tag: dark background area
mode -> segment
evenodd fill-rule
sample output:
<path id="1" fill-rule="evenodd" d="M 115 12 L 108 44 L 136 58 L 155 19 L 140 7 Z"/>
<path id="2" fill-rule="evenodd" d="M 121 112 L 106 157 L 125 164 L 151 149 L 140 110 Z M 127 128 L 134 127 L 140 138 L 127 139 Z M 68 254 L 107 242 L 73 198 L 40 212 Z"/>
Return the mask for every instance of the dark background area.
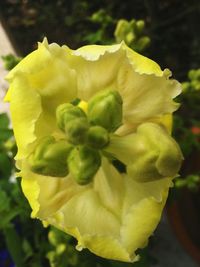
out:
<path id="1" fill-rule="evenodd" d="M 103 23 L 92 23 L 89 16 L 101 9 L 114 20 L 106 28 L 106 38 L 112 42 L 114 30 L 118 19 L 123 18 L 130 20 L 133 18 L 138 19 L 144 19 L 146 23 L 146 33 L 151 37 L 151 47 L 144 53 L 160 64 L 162 68 L 167 67 L 171 69 L 175 77 L 182 80 L 186 77 L 188 69 L 197 68 L 200 62 L 200 37 L 199 30 L 200 0 L 143 0 L 145 1 L 135 0 L 124 1 L 118 0 L 113 1 L 109 0 L 96 1 L 82 0 L 67 1 L 63 0 L 53 1 L 42 0 L 38 1 L 30 0 L 23 1 L 11 0 L 4 0 L 0 2 L 0 12 L 3 23 L 15 44 L 18 52 L 23 56 L 36 48 L 37 41 L 41 41 L 45 35 L 50 42 L 56 42 L 60 44 L 65 44 L 74 49 L 87 43 L 85 39 L 89 32 L 96 32 Z"/>

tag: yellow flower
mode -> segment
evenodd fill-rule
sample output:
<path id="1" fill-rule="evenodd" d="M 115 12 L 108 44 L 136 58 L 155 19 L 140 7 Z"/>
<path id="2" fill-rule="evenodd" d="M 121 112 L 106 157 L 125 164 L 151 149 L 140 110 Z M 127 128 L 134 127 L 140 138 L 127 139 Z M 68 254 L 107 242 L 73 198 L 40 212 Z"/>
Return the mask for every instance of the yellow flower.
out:
<path id="1" fill-rule="evenodd" d="M 180 92 L 180 85 L 177 81 L 169 79 L 170 74 L 168 70 L 162 71 L 156 63 L 147 58 L 142 56 L 131 50 L 124 43 L 110 46 L 86 46 L 76 50 L 71 50 L 65 46 L 61 47 L 54 43 L 49 46 L 45 39 L 35 51 L 22 60 L 9 74 L 7 78 L 11 86 L 6 97 L 10 104 L 12 121 L 18 149 L 16 160 L 22 179 L 22 189 L 32 208 L 32 216 L 53 225 L 77 238 L 78 242 L 77 249 L 87 248 L 94 253 L 102 257 L 129 262 L 137 260 L 136 250 L 145 246 L 149 237 L 154 230 L 160 219 L 161 213 L 167 197 L 169 188 L 172 184 L 172 179 L 178 171 L 182 158 L 180 150 L 174 140 L 170 137 L 171 113 L 176 110 L 178 106 L 173 100 Z M 92 143 L 94 135 L 96 140 L 100 140 L 100 146 L 91 150 L 85 149 L 80 156 L 76 142 L 83 142 L 85 135 L 81 135 L 79 139 L 74 138 L 77 129 L 88 134 Z M 85 153 L 90 163 L 81 161 L 80 169 L 87 169 L 89 165 L 98 163 L 93 172 L 88 174 L 89 182 L 81 175 L 85 174 L 75 167 L 77 162 Z M 107 116 L 96 103 L 100 103 L 97 97 L 105 99 L 104 92 L 108 92 L 107 106 L 118 112 L 111 113 L 108 108 Z M 68 168 L 62 178 L 55 177 L 59 170 L 55 169 L 58 153 L 60 161 L 60 168 Z M 113 159 L 120 161 L 127 168 L 127 172 L 120 173 L 113 163 Z M 81 100 L 80 108 L 75 110 L 72 105 L 67 104 L 77 98 Z M 70 154 L 68 164 L 62 160 L 64 153 Z M 83 179 L 79 184 L 73 176 Z M 68 119 L 59 121 L 61 115 Z M 46 169 L 46 162 L 52 165 Z M 100 118 L 94 114 L 104 114 Z M 120 118 L 120 106 L 123 112 Z M 45 175 L 39 172 L 40 167 Z M 97 160 L 93 162 L 93 154 Z M 66 135 L 70 136 L 66 142 Z M 41 139 L 45 141 L 40 145 Z M 98 126 L 93 127 L 91 123 Z"/>

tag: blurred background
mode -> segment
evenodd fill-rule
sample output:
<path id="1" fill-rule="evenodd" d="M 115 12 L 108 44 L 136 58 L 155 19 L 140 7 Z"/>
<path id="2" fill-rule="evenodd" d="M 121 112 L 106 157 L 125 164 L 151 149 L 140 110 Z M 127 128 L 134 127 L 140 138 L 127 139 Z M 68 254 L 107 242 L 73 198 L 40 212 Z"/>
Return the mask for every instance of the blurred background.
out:
<path id="1" fill-rule="evenodd" d="M 76 0 L 72 1 L 58 0 L 53 1 L 37 0 L 0 0 L 0 96 L 1 100 L 0 107 L 0 267 L 70 267 L 74 266 L 83 267 L 132 267 L 195 267 L 200 266 L 200 159 L 200 0 L 194 0 L 128 0 L 124 1 L 116 0 Z M 185 159 L 179 176 L 174 181 L 175 186 L 171 189 L 166 210 L 157 230 L 150 240 L 148 247 L 139 251 L 141 259 L 138 263 L 128 264 L 101 259 L 87 251 L 77 252 L 74 247 L 77 241 L 53 227 L 43 228 L 41 222 L 30 218 L 30 208 L 21 191 L 20 184 L 20 178 L 14 179 L 14 156 L 17 151 L 9 118 L 8 106 L 1 101 L 7 89 L 7 85 L 4 79 L 6 72 L 14 67 L 25 55 L 37 48 L 37 42 L 42 40 L 46 36 L 50 42 L 56 42 L 61 45 L 65 44 L 74 49 L 86 44 L 109 44 L 118 43 L 124 40 L 129 47 L 157 62 L 163 68 L 169 68 L 172 72 L 174 77 L 182 83 L 184 93 L 175 100 L 181 103 L 180 109 L 175 113 L 173 135 L 181 147 Z"/>

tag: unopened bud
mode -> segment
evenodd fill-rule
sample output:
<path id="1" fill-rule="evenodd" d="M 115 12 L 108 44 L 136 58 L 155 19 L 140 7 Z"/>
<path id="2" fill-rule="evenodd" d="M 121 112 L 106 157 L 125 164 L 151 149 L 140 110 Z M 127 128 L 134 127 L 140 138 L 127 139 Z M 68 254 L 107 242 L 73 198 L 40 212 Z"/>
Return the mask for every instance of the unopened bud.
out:
<path id="1" fill-rule="evenodd" d="M 65 131 L 65 128 L 66 124 L 75 119 L 80 118 L 86 118 L 86 115 L 82 109 L 77 106 L 72 105 L 74 104 L 66 103 L 66 104 L 59 105 L 56 111 L 57 124 L 61 130 Z"/>
<path id="2" fill-rule="evenodd" d="M 56 141 L 54 137 L 50 136 L 42 139 L 40 143 L 37 146 L 35 150 L 32 154 L 29 159 L 29 163 L 32 171 L 39 174 L 48 176 L 59 177 L 63 177 L 67 175 L 68 173 L 67 162 L 67 158 L 69 154 L 73 147 L 68 143 L 64 140 Z"/>
<path id="3" fill-rule="evenodd" d="M 122 123 L 122 99 L 119 93 L 115 90 L 103 90 L 105 91 L 101 91 L 95 95 L 93 97 L 89 102 L 88 105 L 88 119 L 91 124 L 92 125 L 96 125 L 101 126 L 110 132 L 114 132 Z"/>
<path id="4" fill-rule="evenodd" d="M 145 25 L 145 24 L 144 20 L 139 20 L 137 21 L 136 22 L 136 31 L 137 35 L 141 35 L 144 29 Z"/>
<path id="5" fill-rule="evenodd" d="M 109 155 L 123 163 L 126 167 L 128 175 L 139 182 L 147 182 L 156 180 L 167 177 L 172 177 L 176 176 L 180 168 L 183 158 L 182 154 L 179 147 L 173 138 L 170 136 L 165 128 L 157 124 L 153 123 L 144 123 L 137 128 L 137 132 L 129 135 L 125 136 L 110 135 L 110 140 L 108 146 L 103 150 L 105 156 L 105 151 L 109 157 Z"/>
<path id="6" fill-rule="evenodd" d="M 88 122 L 86 118 L 76 118 L 78 119 L 74 119 L 68 122 L 65 127 L 65 132 L 67 136 L 69 141 L 74 144 L 76 145 L 80 144 L 84 144 L 86 139 L 86 136 L 89 126 Z"/>
<path id="7" fill-rule="evenodd" d="M 168 134 L 166 130 L 160 126 L 152 123 L 145 123 L 138 127 L 136 138 L 134 144 L 135 156 L 132 164 L 128 165 L 127 169 L 127 173 L 131 175 L 135 179 L 141 182 L 145 182 L 162 178 L 167 177 L 174 177 L 178 172 L 180 168 L 183 158 L 182 154 L 179 147 L 172 137 Z"/>
<path id="8" fill-rule="evenodd" d="M 73 149 L 69 156 L 67 161 L 68 163 L 68 167 L 71 174 L 79 185 L 85 185 L 91 182 L 94 176 L 98 170 L 101 164 L 101 158 L 99 152 L 90 148 L 86 146 L 81 146 Z"/>
<path id="9" fill-rule="evenodd" d="M 92 126 L 88 131 L 87 136 L 87 140 L 88 144 L 94 148 L 95 149 L 101 149 L 105 147 L 109 142 L 109 135 L 106 129 L 100 126 Z"/>
<path id="10" fill-rule="evenodd" d="M 142 51 L 146 49 L 150 44 L 151 41 L 149 37 L 148 36 L 144 36 L 144 37 L 139 38 L 135 45 L 135 49 L 138 51 Z"/>
<path id="11" fill-rule="evenodd" d="M 115 37 L 117 43 L 119 43 L 124 40 L 128 46 L 135 38 L 135 35 L 133 29 L 135 26 L 135 20 L 131 20 L 130 22 L 126 20 L 122 19 L 121 18 L 118 22 L 114 33 Z"/>

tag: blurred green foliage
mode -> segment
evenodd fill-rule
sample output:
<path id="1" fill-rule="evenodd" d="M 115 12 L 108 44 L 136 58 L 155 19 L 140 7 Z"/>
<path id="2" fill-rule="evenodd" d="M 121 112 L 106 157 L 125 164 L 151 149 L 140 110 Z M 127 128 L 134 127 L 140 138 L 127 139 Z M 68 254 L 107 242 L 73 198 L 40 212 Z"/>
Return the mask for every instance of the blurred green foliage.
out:
<path id="1" fill-rule="evenodd" d="M 188 80 L 190 80 L 182 83 L 183 91 L 184 93 L 191 92 L 200 91 L 200 69 L 193 69 L 188 72 Z"/>
<path id="2" fill-rule="evenodd" d="M 200 170 L 199 166 L 200 158 L 200 121 L 199 117 L 200 111 L 200 69 L 193 69 L 188 72 L 188 80 L 182 83 L 183 93 L 179 96 L 177 100 L 181 105 L 179 109 L 176 113 L 174 117 L 174 135 L 180 146 L 182 151 L 185 158 L 182 168 L 180 172 L 180 178 L 175 179 L 175 186 L 178 188 L 186 187 L 193 191 L 198 191 L 200 183 Z"/>
<path id="3" fill-rule="evenodd" d="M 7 115 L 4 113 L 0 115 L 0 219 L 1 217 L 0 224 L 0 264 L 2 264 L 1 259 L 1 250 L 7 247 L 17 267 L 30 266 L 34 266 L 27 263 L 32 261 L 33 250 L 34 252 L 38 249 L 37 257 L 41 256 L 44 250 L 40 251 L 40 244 L 44 238 L 44 236 L 40 234 L 44 231 L 40 225 L 38 228 L 38 221 L 30 221 L 30 208 L 21 191 L 19 178 L 14 178 L 15 167 L 13 158 L 16 153 L 16 146 L 13 137 L 13 133 L 9 126 L 10 123 Z M 32 235 L 35 228 L 37 231 Z M 43 266 L 38 264 L 36 266 Z"/>
<path id="4" fill-rule="evenodd" d="M 4 63 L 4 67 L 6 70 L 10 70 L 20 62 L 21 58 L 19 57 L 17 57 L 11 54 L 9 54 L 1 57 Z"/>
<path id="5" fill-rule="evenodd" d="M 200 122 L 199 118 L 200 110 L 200 69 L 190 70 L 188 73 L 188 80 L 182 83 L 183 89 L 183 93 L 176 99 L 181 105 L 179 109 L 176 113 L 174 117 L 174 134 L 177 139 L 178 140 L 182 150 L 185 157 L 187 157 L 195 151 L 200 151 L 200 143 L 199 141 L 200 133 L 197 128 L 200 128 Z"/>
<path id="6" fill-rule="evenodd" d="M 88 44 L 112 44 L 114 41 L 114 39 L 112 35 L 110 34 L 116 22 L 111 16 L 106 13 L 105 9 L 101 9 L 96 12 L 95 11 L 92 15 L 88 17 L 88 21 L 90 22 L 92 26 L 97 28 L 97 30 L 95 31 L 88 32 L 82 39 Z"/>
<path id="7" fill-rule="evenodd" d="M 191 175 L 193 174 L 189 175 L 184 178 L 177 178 L 175 181 L 175 186 L 178 190 L 179 189 L 183 187 L 186 187 L 192 191 L 197 192 L 198 190 L 199 185 L 200 181 L 200 176 L 198 175 Z"/>
<path id="8" fill-rule="evenodd" d="M 11 139 L 13 136 L 13 132 L 9 127 L 9 120 L 8 116 L 4 113 L 2 114 L 0 114 L 0 172 L 1 176 L 3 176 L 7 179 L 11 176 L 12 168 L 13 170 L 12 152 L 13 146 L 12 148 L 12 143 Z M 10 146 L 11 144 L 11 148 L 10 150 Z"/>

